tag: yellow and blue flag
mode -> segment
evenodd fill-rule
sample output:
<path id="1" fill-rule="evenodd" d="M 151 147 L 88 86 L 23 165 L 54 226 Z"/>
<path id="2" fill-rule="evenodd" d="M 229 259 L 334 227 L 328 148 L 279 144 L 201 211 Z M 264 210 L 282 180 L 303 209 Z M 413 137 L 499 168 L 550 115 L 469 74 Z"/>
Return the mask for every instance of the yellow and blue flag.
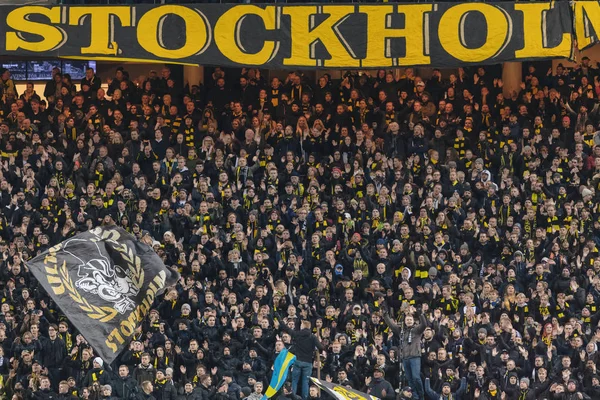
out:
<path id="1" fill-rule="evenodd" d="M 284 348 L 280 353 L 274 362 L 272 378 L 270 384 L 265 393 L 262 399 L 263 400 L 269 399 L 275 395 L 283 385 L 285 383 L 288 373 L 289 369 L 297 357 Z"/>

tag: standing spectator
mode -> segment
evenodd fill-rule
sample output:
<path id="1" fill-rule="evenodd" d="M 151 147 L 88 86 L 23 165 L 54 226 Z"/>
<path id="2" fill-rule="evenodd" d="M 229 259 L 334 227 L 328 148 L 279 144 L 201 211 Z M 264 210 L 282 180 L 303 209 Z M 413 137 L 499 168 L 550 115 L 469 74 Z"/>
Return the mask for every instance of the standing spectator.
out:
<path id="1" fill-rule="evenodd" d="M 134 371 L 133 375 L 133 379 L 134 379 L 140 384 L 146 381 L 154 382 L 156 375 L 156 371 L 150 362 L 150 353 L 142 353 L 141 356 L 141 362 Z"/>
<path id="2" fill-rule="evenodd" d="M 449 382 L 445 382 L 442 384 L 441 393 L 438 393 L 431 389 L 430 378 L 425 378 L 425 390 L 428 396 L 433 399 L 450 400 L 456 398 L 461 399 L 467 388 L 467 381 L 465 377 L 460 380 L 460 387 L 453 395 L 452 390 L 452 386 Z"/>
<path id="3" fill-rule="evenodd" d="M 57 394 L 51 390 L 51 383 L 49 377 L 42 376 L 39 381 L 39 387 L 37 390 L 33 389 L 32 398 L 35 400 L 51 400 L 57 397 Z"/>
<path id="4" fill-rule="evenodd" d="M 184 390 L 182 394 L 180 394 L 177 398 L 177 400 L 200 400 L 200 397 L 195 393 L 194 392 L 193 384 L 190 382 L 186 382 L 184 386 Z"/>
<path id="5" fill-rule="evenodd" d="M 77 400 L 78 398 L 74 395 L 72 393 L 68 381 L 61 381 L 59 384 L 59 388 L 58 395 L 56 398 L 59 400 Z"/>
<path id="6" fill-rule="evenodd" d="M 153 391 L 154 389 L 152 383 L 149 381 L 145 381 L 141 383 L 141 390 L 139 394 L 138 392 L 137 399 L 140 400 L 156 400 L 156 399 L 153 395 Z"/>
<path id="7" fill-rule="evenodd" d="M 81 81 L 81 86 L 87 85 L 90 91 L 93 98 L 95 98 L 97 92 L 100 88 L 102 83 L 100 78 L 96 74 L 92 67 L 87 67 L 85 73 L 85 77 Z"/>
<path id="8" fill-rule="evenodd" d="M 385 321 L 392 330 L 399 338 L 399 354 L 402 361 L 404 372 L 406 375 L 409 383 L 416 391 L 415 399 L 424 399 L 424 391 L 420 375 L 421 371 L 421 341 L 422 335 L 427 325 L 427 321 L 423 313 L 419 313 L 419 324 L 415 326 L 414 316 L 417 312 L 414 306 L 409 306 L 404 308 L 405 316 L 401 325 L 396 324 L 390 317 L 388 313 L 384 311 L 384 317 Z"/>
<path id="9" fill-rule="evenodd" d="M 138 391 L 138 385 L 135 379 L 132 378 L 129 374 L 129 368 L 125 365 L 120 365 L 118 372 L 118 377 L 111 382 L 111 385 L 114 389 L 114 394 L 117 398 L 122 399 L 129 399 L 134 398 Z"/>
<path id="10" fill-rule="evenodd" d="M 18 95 L 16 89 L 15 83 L 11 77 L 11 73 L 9 69 L 1 68 L 0 71 L 0 98 L 5 104 L 10 103 L 16 99 Z"/>
<path id="11" fill-rule="evenodd" d="M 368 377 L 365 379 L 366 387 L 366 392 L 371 395 L 381 399 L 386 399 L 390 400 L 395 399 L 395 393 L 394 389 L 390 383 L 384 379 L 385 372 L 384 368 L 380 367 L 376 367 L 373 373 L 373 377 Z"/>
<path id="12" fill-rule="evenodd" d="M 58 326 L 54 324 L 51 324 L 48 329 L 48 338 L 43 337 L 42 346 L 42 356 L 43 358 L 42 363 L 48 369 L 49 377 L 58 390 L 58 384 L 60 381 L 61 370 L 62 370 L 67 353 L 66 346 L 63 340 L 58 335 Z"/>
<path id="13" fill-rule="evenodd" d="M 117 400 L 117 397 L 113 397 L 112 394 L 112 389 L 111 385 L 105 385 L 101 387 L 102 391 L 102 396 L 99 398 L 102 400 Z"/>
<path id="14" fill-rule="evenodd" d="M 156 370 L 156 377 L 154 385 L 154 389 L 153 394 L 157 400 L 175 400 L 177 395 L 176 390 L 173 384 L 167 379 L 165 375 L 165 371 L 161 370 Z"/>
<path id="15" fill-rule="evenodd" d="M 84 379 L 83 384 L 84 387 L 89 387 L 95 384 L 102 386 L 110 383 L 110 378 L 108 373 L 103 369 L 104 361 L 100 357 L 96 357 L 93 361 L 93 367 L 87 374 Z"/>
<path id="16" fill-rule="evenodd" d="M 300 330 L 294 331 L 284 324 L 280 324 L 277 318 L 274 323 L 276 329 L 281 328 L 282 331 L 290 335 L 293 340 L 293 347 L 292 352 L 297 357 L 292 368 L 292 393 L 298 393 L 299 384 L 301 389 L 301 394 L 304 399 L 309 395 L 309 380 L 312 373 L 315 349 L 323 351 L 325 348 L 317 337 L 312 333 L 310 320 L 302 320 L 300 324 Z"/>

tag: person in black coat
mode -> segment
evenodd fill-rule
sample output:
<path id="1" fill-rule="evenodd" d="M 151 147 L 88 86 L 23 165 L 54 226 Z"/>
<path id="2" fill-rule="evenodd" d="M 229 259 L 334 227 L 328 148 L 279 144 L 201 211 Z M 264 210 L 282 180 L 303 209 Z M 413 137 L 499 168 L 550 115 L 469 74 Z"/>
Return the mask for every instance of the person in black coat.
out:
<path id="1" fill-rule="evenodd" d="M 537 394 L 535 390 L 530 387 L 530 380 L 526 377 L 522 377 L 519 382 L 519 389 L 517 392 L 512 394 L 512 398 L 519 400 L 533 400 L 537 398 Z"/>
<path id="2" fill-rule="evenodd" d="M 194 392 L 194 390 L 193 386 L 191 382 L 187 382 L 184 386 L 184 390 L 183 394 L 179 395 L 176 400 L 201 400 L 201 399 L 198 394 L 199 393 Z"/>
<path id="3" fill-rule="evenodd" d="M 276 318 L 274 323 L 276 329 L 280 329 L 291 336 L 293 340 L 293 346 L 292 353 L 296 355 L 296 359 L 292 371 L 292 391 L 296 394 L 299 383 L 301 383 L 302 392 L 302 398 L 307 398 L 309 393 L 309 380 L 312 373 L 312 365 L 314 357 L 314 352 L 315 348 L 322 352 L 325 348 L 317 337 L 311 333 L 311 322 L 307 320 L 302 320 L 300 331 L 294 331 L 284 324 L 282 326 Z"/>
<path id="4" fill-rule="evenodd" d="M 463 377 L 461 380 L 460 387 L 453 396 L 451 386 L 449 382 L 444 382 L 442 385 L 441 393 L 438 393 L 432 390 L 429 377 L 425 379 L 425 390 L 427 394 L 431 399 L 448 400 L 454 399 L 456 398 L 460 399 L 465 392 L 467 387 L 467 379 Z"/>
<path id="5" fill-rule="evenodd" d="M 136 398 L 136 400 L 156 400 L 156 398 L 153 394 L 153 390 L 154 390 L 152 382 L 148 381 L 144 381 L 141 385 L 141 389 L 142 389 L 138 394 Z"/>
<path id="6" fill-rule="evenodd" d="M 67 350 L 64 342 L 58 335 L 58 329 L 57 325 L 53 324 L 48 328 L 49 338 L 42 337 L 42 351 L 41 355 L 42 359 L 42 363 L 48 370 L 52 382 L 55 388 L 58 388 L 58 384 L 60 380 L 60 372 L 67 356 Z"/>
<path id="7" fill-rule="evenodd" d="M 47 377 L 42 377 L 40 380 L 40 388 L 32 393 L 32 398 L 35 400 L 48 400 L 57 398 L 57 394 L 50 389 L 50 379 Z"/>
<path id="8" fill-rule="evenodd" d="M 223 384 L 218 388 L 218 394 L 223 385 L 227 387 L 227 394 L 230 400 L 239 400 L 241 397 L 241 386 L 236 383 L 233 379 L 233 373 L 229 370 L 227 370 L 222 373 Z"/>
<path id="9" fill-rule="evenodd" d="M 366 388 L 366 392 L 371 395 L 377 397 L 381 399 L 386 399 L 391 400 L 395 399 L 395 393 L 394 389 L 390 383 L 384 378 L 385 373 L 383 368 L 378 368 L 376 367 L 373 374 L 373 377 L 367 377 L 365 380 Z"/>
<path id="10" fill-rule="evenodd" d="M 131 399 L 135 397 L 139 390 L 136 380 L 132 378 L 129 374 L 129 369 L 126 365 L 122 365 L 119 367 L 118 376 L 111 384 L 113 388 L 113 392 L 116 397 L 120 399 Z"/>
<path id="11" fill-rule="evenodd" d="M 298 400 L 302 399 L 302 397 L 295 395 L 292 390 L 292 386 L 289 382 L 284 384 L 282 392 L 277 398 L 277 400 Z"/>
<path id="12" fill-rule="evenodd" d="M 154 384 L 154 389 L 153 393 L 157 400 L 175 400 L 176 398 L 177 392 L 173 384 L 167 379 L 165 375 L 165 371 L 161 370 L 157 370 L 156 377 Z"/>
<path id="13" fill-rule="evenodd" d="M 147 353 L 143 353 L 141 358 L 141 362 L 135 369 L 133 375 L 133 379 L 137 381 L 138 384 L 142 384 L 144 381 L 148 381 L 153 382 L 156 376 L 156 371 L 150 363 L 150 355 Z"/>
<path id="14" fill-rule="evenodd" d="M 100 357 L 96 357 L 93 361 L 93 367 L 86 375 L 83 381 L 83 387 L 89 387 L 96 383 L 100 385 L 105 385 L 110 383 L 109 375 L 103 368 L 104 361 Z"/>
<path id="15" fill-rule="evenodd" d="M 196 395 L 198 400 L 208 400 L 213 399 L 214 395 L 215 395 L 216 389 L 212 384 L 212 380 L 211 376 L 207 374 L 208 375 L 203 375 L 199 378 L 200 384 L 193 390 Z"/>
<path id="16" fill-rule="evenodd" d="M 585 393 L 589 396 L 594 399 L 600 398 L 600 377 L 596 376 L 595 374 L 592 378 L 592 386 L 589 388 L 585 388 Z"/>
<path id="17" fill-rule="evenodd" d="M 57 397 L 55 398 L 58 400 L 77 400 L 78 398 L 74 395 L 71 393 L 69 383 L 66 381 L 61 381 L 59 385 L 59 392 Z"/>

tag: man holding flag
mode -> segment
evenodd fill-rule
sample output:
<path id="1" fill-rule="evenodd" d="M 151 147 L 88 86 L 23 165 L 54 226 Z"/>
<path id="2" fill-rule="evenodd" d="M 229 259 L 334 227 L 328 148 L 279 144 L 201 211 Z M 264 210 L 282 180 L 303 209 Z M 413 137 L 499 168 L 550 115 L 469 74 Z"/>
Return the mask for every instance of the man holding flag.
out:
<path id="1" fill-rule="evenodd" d="M 315 348 L 322 352 L 325 348 L 317 337 L 311 332 L 311 322 L 307 320 L 302 320 L 301 325 L 301 329 L 297 331 L 291 329 L 284 324 L 280 324 L 276 318 L 274 324 L 275 328 L 283 331 L 289 334 L 293 340 L 293 350 L 296 356 L 292 371 L 292 393 L 297 394 L 298 388 L 298 384 L 301 383 L 301 395 L 305 400 L 309 395 L 309 380 L 312 374 Z"/>
<path id="2" fill-rule="evenodd" d="M 273 366 L 273 373 L 272 378 L 270 384 L 261 400 L 266 400 L 270 398 L 276 394 L 285 382 L 287 377 L 289 368 L 293 364 L 296 359 L 296 356 L 288 351 L 285 347 L 277 357 Z"/>

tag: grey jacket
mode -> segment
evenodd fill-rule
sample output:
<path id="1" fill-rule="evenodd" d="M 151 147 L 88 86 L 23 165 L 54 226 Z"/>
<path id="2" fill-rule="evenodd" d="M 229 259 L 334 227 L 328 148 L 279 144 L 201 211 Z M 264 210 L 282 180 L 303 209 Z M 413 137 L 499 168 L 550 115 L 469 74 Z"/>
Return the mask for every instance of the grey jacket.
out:
<path id="1" fill-rule="evenodd" d="M 400 326 L 393 321 L 386 312 L 384 316 L 385 321 L 399 339 L 400 343 L 399 350 L 399 354 L 401 358 L 410 358 L 421 357 L 421 341 L 422 335 L 427 325 L 426 317 L 422 314 L 419 315 L 419 323 L 410 328 L 404 326 Z"/>

